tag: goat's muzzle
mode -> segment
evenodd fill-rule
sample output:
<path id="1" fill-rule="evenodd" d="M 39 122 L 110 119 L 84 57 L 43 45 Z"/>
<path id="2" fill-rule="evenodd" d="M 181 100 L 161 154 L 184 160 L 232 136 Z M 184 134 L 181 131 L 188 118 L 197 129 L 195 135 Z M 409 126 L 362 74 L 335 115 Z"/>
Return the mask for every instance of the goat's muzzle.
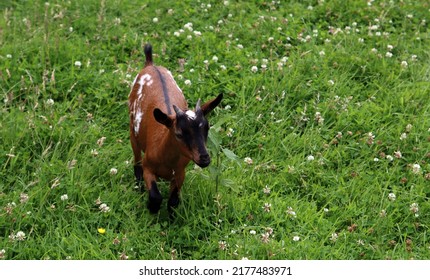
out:
<path id="1" fill-rule="evenodd" d="M 199 166 L 199 167 L 204 168 L 208 166 L 210 164 L 211 160 L 209 154 L 204 154 L 199 156 L 199 160 L 194 162 Z"/>

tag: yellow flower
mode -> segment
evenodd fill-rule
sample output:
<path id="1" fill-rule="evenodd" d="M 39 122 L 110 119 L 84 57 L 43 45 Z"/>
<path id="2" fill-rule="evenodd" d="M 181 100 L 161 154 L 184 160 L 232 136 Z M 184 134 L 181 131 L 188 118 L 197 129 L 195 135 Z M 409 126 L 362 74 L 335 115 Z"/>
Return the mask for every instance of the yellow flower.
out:
<path id="1" fill-rule="evenodd" d="M 98 233 L 103 234 L 105 234 L 106 230 L 105 228 L 98 228 Z"/>

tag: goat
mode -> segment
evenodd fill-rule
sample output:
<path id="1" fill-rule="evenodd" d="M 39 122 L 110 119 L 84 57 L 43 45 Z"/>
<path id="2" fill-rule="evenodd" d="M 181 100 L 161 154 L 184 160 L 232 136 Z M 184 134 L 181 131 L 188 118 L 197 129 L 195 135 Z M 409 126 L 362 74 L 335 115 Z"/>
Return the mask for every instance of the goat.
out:
<path id="1" fill-rule="evenodd" d="M 199 98 L 194 111 L 188 109 L 185 97 L 175 81 L 170 71 L 160 66 L 153 66 L 152 48 L 151 44 L 145 44 L 144 51 L 146 60 L 144 67 L 134 80 L 129 97 L 130 135 L 131 144 L 134 155 L 134 172 L 137 182 L 143 193 L 145 190 L 142 185 L 143 181 L 149 194 L 148 203 L 148 208 L 151 213 L 158 213 L 163 198 L 157 186 L 157 181 L 160 177 L 170 182 L 170 192 L 168 202 L 168 210 L 170 214 L 179 203 L 179 194 L 185 178 L 185 168 L 191 160 L 202 168 L 207 167 L 210 163 L 210 157 L 205 145 L 207 140 L 209 125 L 205 117 L 222 101 L 222 94 L 202 105 Z"/>

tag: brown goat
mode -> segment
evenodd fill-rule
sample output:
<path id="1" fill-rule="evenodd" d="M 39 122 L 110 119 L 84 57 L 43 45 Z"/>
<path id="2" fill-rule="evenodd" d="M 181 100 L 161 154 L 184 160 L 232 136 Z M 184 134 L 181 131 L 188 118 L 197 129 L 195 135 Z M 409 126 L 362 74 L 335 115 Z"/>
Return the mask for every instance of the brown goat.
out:
<path id="1" fill-rule="evenodd" d="M 209 125 L 205 117 L 210 112 L 219 104 L 222 98 L 222 94 L 200 106 L 199 99 L 194 111 L 188 110 L 185 98 L 181 90 L 176 83 L 171 73 L 166 68 L 153 65 L 151 45 L 147 44 L 144 49 L 146 59 L 144 68 L 136 77 L 129 96 L 130 138 L 134 156 L 134 172 L 138 184 L 143 192 L 142 181 L 144 181 L 149 194 L 148 207 L 151 213 L 157 213 L 161 207 L 162 197 L 157 187 L 156 181 L 160 178 L 170 181 L 170 193 L 168 203 L 169 214 L 179 203 L 179 194 L 185 178 L 185 169 L 188 163 L 192 160 L 199 166 L 203 168 L 210 164 L 210 158 L 205 145 L 208 135 Z M 144 152 L 144 156 L 142 160 L 142 152 Z"/>

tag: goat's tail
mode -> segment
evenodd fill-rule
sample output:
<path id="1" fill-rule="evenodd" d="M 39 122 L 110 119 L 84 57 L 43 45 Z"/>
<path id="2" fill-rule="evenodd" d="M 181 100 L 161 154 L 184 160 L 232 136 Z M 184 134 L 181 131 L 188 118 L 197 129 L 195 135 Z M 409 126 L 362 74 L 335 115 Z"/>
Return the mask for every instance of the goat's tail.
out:
<path id="1" fill-rule="evenodd" d="M 145 66 L 153 65 L 152 51 L 152 47 L 151 44 L 147 43 L 144 47 L 144 52 L 146 60 L 145 62 Z"/>

